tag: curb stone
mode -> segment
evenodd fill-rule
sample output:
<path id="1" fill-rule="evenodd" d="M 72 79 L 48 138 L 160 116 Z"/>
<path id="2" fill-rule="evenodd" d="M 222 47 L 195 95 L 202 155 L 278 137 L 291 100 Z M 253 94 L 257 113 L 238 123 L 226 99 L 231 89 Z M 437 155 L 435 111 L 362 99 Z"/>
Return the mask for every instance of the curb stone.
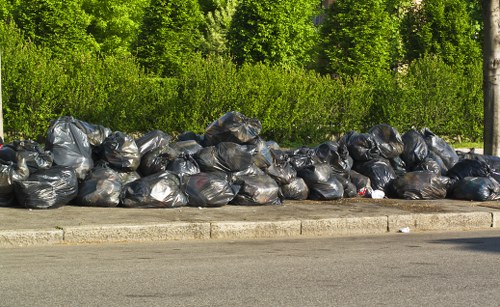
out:
<path id="1" fill-rule="evenodd" d="M 183 240 L 200 239 L 210 239 L 210 223 L 196 223 L 180 222 L 178 223 L 157 224 L 149 225 L 113 225 L 91 226 L 75 226 L 64 228 L 64 243 L 85 243 L 108 242 L 139 241 Z"/>
<path id="2" fill-rule="evenodd" d="M 46 245 L 59 244 L 64 243 L 64 230 L 10 230 L 8 231 L 0 231 L 0 247 L 11 246 L 29 246 Z"/>
<path id="3" fill-rule="evenodd" d="M 461 213 L 426 213 L 364 217 L 350 217 L 276 221 L 232 221 L 210 222 L 175 222 L 159 224 L 127 225 L 70 226 L 51 230 L 0 230 L 0 247 L 32 246 L 61 244 L 129 242 L 181 240 L 236 239 L 279 238 L 289 237 L 366 235 L 390 233 L 398 232 L 402 227 L 408 227 L 413 231 L 457 231 L 500 228 L 500 212 L 465 212 Z"/>
<path id="4" fill-rule="evenodd" d="M 466 213 L 448 213 L 426 214 L 398 215 L 390 215 L 388 218 L 388 226 L 389 232 L 396 232 L 403 227 L 409 227 L 415 230 L 425 231 L 440 230 L 451 230 L 449 231 L 463 230 L 484 229 L 493 227 L 494 223 L 494 218 L 495 213 L 487 212 L 468 212 Z"/>
<path id="5" fill-rule="evenodd" d="M 217 222 L 211 223 L 211 239 L 238 239 L 261 238 L 293 237 L 300 236 L 301 235 L 301 220 L 291 221 L 277 221 L 271 222 L 267 221 L 259 222 Z"/>
<path id="6" fill-rule="evenodd" d="M 336 218 L 313 220 L 302 220 L 302 235 L 309 236 L 342 235 L 351 235 L 374 234 L 387 233 L 387 229 L 388 221 L 387 216 L 380 216 L 376 217 L 356 217 Z"/>

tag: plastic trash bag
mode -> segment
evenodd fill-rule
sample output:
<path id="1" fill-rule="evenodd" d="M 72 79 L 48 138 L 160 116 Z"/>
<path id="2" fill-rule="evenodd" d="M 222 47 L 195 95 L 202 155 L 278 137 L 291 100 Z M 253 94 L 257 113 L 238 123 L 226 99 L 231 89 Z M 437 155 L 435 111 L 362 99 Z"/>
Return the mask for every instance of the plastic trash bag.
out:
<path id="1" fill-rule="evenodd" d="M 439 164 L 435 160 L 428 157 L 414 167 L 414 171 L 429 171 L 434 173 L 438 175 L 442 175 L 442 170 Z"/>
<path id="2" fill-rule="evenodd" d="M 93 146 L 100 146 L 104 142 L 105 138 L 109 136 L 112 132 L 111 129 L 104 127 L 104 126 L 92 124 L 78 119 L 74 119 L 75 125 L 84 132 L 87 136 L 89 143 Z"/>
<path id="3" fill-rule="evenodd" d="M 51 168 L 53 164 L 54 158 L 51 152 L 46 150 L 43 150 L 37 142 L 30 140 L 23 141 L 15 141 L 11 144 L 16 152 L 22 152 L 30 171 L 32 173 L 40 169 L 46 169 Z"/>
<path id="4" fill-rule="evenodd" d="M 460 180 L 466 177 L 487 177 L 491 175 L 491 170 L 489 166 L 484 162 L 479 160 L 465 159 L 458 162 L 451 168 L 447 171 L 447 176 L 455 180 Z"/>
<path id="5" fill-rule="evenodd" d="M 328 141 L 319 145 L 314 149 L 315 153 L 316 159 L 320 162 L 328 163 L 336 172 L 345 172 L 351 169 L 353 163 L 352 159 L 349 154 L 348 148 L 343 141 L 339 142 Z"/>
<path id="6" fill-rule="evenodd" d="M 17 153 L 17 162 L 7 161 L 0 160 L 0 207 L 14 206 L 16 205 L 14 189 L 14 182 L 19 181 L 25 180 L 29 177 L 30 173 L 29 169 L 27 165 L 25 157 L 21 153 Z"/>
<path id="7" fill-rule="evenodd" d="M 71 117 L 65 116 L 52 121 L 47 133 L 47 138 L 45 146 L 45 150 L 51 151 L 54 159 L 53 163 L 57 165 L 70 167 L 75 169 L 78 179 L 84 179 L 86 175 L 94 166 L 92 155 L 92 149 L 87 136 L 77 125 L 75 119 Z"/>
<path id="8" fill-rule="evenodd" d="M 459 160 L 471 159 L 472 160 L 478 160 L 484 162 L 489 166 L 491 170 L 496 172 L 500 172 L 500 157 L 490 155 L 478 154 L 474 153 L 473 149 L 472 151 L 471 151 L 467 153 L 458 153 L 459 157 Z"/>
<path id="9" fill-rule="evenodd" d="M 447 191 L 450 185 L 450 179 L 447 177 L 441 176 L 431 171 L 416 171 L 412 172 L 409 172 L 397 178 L 391 183 L 392 187 L 391 188 L 395 193 L 396 197 L 404 199 L 419 200 L 444 199 L 447 195 Z"/>
<path id="10" fill-rule="evenodd" d="M 303 167 L 297 170 L 297 175 L 305 180 L 308 185 L 312 182 L 325 182 L 329 180 L 333 173 L 333 170 L 330 165 L 324 163 L 321 164 L 316 164 Z"/>
<path id="11" fill-rule="evenodd" d="M 160 130 L 152 130 L 135 140 L 137 146 L 141 157 L 147 153 L 155 149 L 164 147 L 169 146 L 171 140 L 171 136 Z"/>
<path id="12" fill-rule="evenodd" d="M 309 182 L 304 179 L 309 189 L 309 199 L 314 200 L 334 200 L 342 198 L 344 194 L 344 189 L 341 182 L 334 176 L 332 176 L 325 181 Z"/>
<path id="13" fill-rule="evenodd" d="M 180 141 L 170 145 L 173 149 L 179 152 L 192 155 L 196 154 L 197 152 L 203 148 L 200 144 L 193 140 L 187 140 L 185 141 Z"/>
<path id="14" fill-rule="evenodd" d="M 271 150 L 271 154 L 273 158 L 273 161 L 271 165 L 264 170 L 270 176 L 280 185 L 284 185 L 289 183 L 297 176 L 297 172 L 289 162 L 289 158 L 283 151 L 279 150 Z"/>
<path id="15" fill-rule="evenodd" d="M 422 129 L 422 134 L 427 145 L 429 149 L 441 158 L 447 168 L 449 169 L 455 165 L 459 160 L 459 158 L 453 147 L 446 142 L 441 138 L 437 136 L 431 131 L 427 128 Z"/>
<path id="16" fill-rule="evenodd" d="M 183 141 L 190 141 L 192 140 L 196 142 L 202 146 L 203 148 L 205 145 L 205 137 L 206 136 L 197 134 L 191 131 L 186 131 L 188 132 L 184 132 L 177 137 L 177 140 L 178 142 Z"/>
<path id="17" fill-rule="evenodd" d="M 303 178 L 297 177 L 292 179 L 290 183 L 283 185 L 281 185 L 281 192 L 284 198 L 284 199 L 293 200 L 304 200 L 308 199 L 309 193 L 309 189 L 306 183 Z"/>
<path id="18" fill-rule="evenodd" d="M 252 163 L 256 164 L 260 168 L 264 168 L 268 167 L 272 164 L 273 160 L 273 156 L 272 156 L 270 148 L 267 146 L 266 142 L 259 137 L 256 138 L 249 142 L 249 144 L 245 146 L 252 155 Z"/>
<path id="19" fill-rule="evenodd" d="M 212 146 L 222 142 L 233 142 L 239 144 L 245 144 L 255 139 L 259 134 L 262 128 L 260 121 L 254 118 L 250 118 L 238 112 L 233 111 L 225 114 L 220 118 L 213 122 L 206 128 L 205 135 L 205 146 Z"/>
<path id="20" fill-rule="evenodd" d="M 78 180 L 75 170 L 70 167 L 56 165 L 48 169 L 41 169 L 29 176 L 26 180 L 14 182 L 14 190 L 19 205 L 23 207 L 34 209 L 47 209 L 60 207 L 69 203 L 78 195 Z"/>
<path id="21" fill-rule="evenodd" d="M 449 196 L 454 199 L 468 200 L 479 201 L 492 201 L 500 199 L 500 185 L 497 180 L 492 177 L 465 177 L 455 183 Z"/>
<path id="22" fill-rule="evenodd" d="M 115 207 L 119 205 L 120 201 L 120 195 L 122 187 L 122 183 L 119 174 L 106 163 L 102 163 L 97 165 L 92 169 L 84 180 L 79 184 L 78 193 L 75 199 L 72 203 L 76 205 L 96 207 Z"/>
<path id="23" fill-rule="evenodd" d="M 410 171 L 414 170 L 415 166 L 422 162 L 428 155 L 429 150 L 425 141 L 422 135 L 415 129 L 411 129 L 403 134 L 402 138 L 404 145 L 404 150 L 400 156 L 406 165 L 406 170 Z"/>
<path id="24" fill-rule="evenodd" d="M 185 176 L 182 179 L 182 189 L 187 197 L 189 206 L 204 207 L 219 207 L 227 204 L 235 197 L 239 187 L 233 186 L 230 182 L 228 176 L 220 173 L 206 173 L 202 172 L 197 174 Z"/>
<path id="25" fill-rule="evenodd" d="M 103 149 L 104 159 L 109 163 L 112 168 L 128 171 L 134 171 L 138 169 L 141 161 L 141 157 L 138 146 L 132 137 L 122 132 L 118 131 L 108 136 L 104 141 L 102 145 Z"/>
<path id="26" fill-rule="evenodd" d="M 355 162 L 353 168 L 356 171 L 370 178 L 371 183 L 373 190 L 381 190 L 385 191 L 386 186 L 393 180 L 397 177 L 390 163 L 387 159 L 380 157 L 380 158 L 367 161 L 363 162 Z"/>
<path id="27" fill-rule="evenodd" d="M 239 178 L 239 177 L 246 176 L 257 176 L 266 174 L 264 171 L 259 168 L 254 164 L 251 164 L 247 169 L 240 171 L 231 173 L 230 175 L 231 177 L 231 181 L 233 181 L 233 182 Z"/>
<path id="28" fill-rule="evenodd" d="M 353 170 L 349 170 L 349 176 L 350 180 L 355 186 L 357 190 L 358 194 L 364 194 L 368 189 L 372 189 L 371 182 L 370 178 L 357 172 Z"/>
<path id="29" fill-rule="evenodd" d="M 171 208 L 185 206 L 187 203 L 187 198 L 181 190 L 180 187 L 180 180 L 178 176 L 172 173 L 166 171 L 164 172 L 155 174 L 140 178 L 123 186 L 120 196 L 120 202 L 122 206 L 132 208 Z"/>
<path id="30" fill-rule="evenodd" d="M 372 134 L 366 133 L 359 133 L 354 131 L 350 131 L 341 138 L 341 141 L 345 143 L 349 152 L 350 156 L 356 161 L 367 161 L 376 158 L 380 156 L 380 150 Z"/>
<path id="31" fill-rule="evenodd" d="M 185 175 L 191 175 L 196 174 L 201 172 L 200 168 L 198 164 L 194 158 L 189 154 L 183 154 L 168 163 L 167 170 L 173 172 L 181 177 Z"/>
<path id="32" fill-rule="evenodd" d="M 435 169 L 437 170 L 437 167 L 439 167 L 440 174 L 444 176 L 445 176 L 448 170 L 448 168 L 444 163 L 440 157 L 432 151 L 429 151 L 427 156 L 425 160 L 424 158 L 423 164 L 424 163 L 430 159 L 436 162 L 437 166 Z"/>
<path id="33" fill-rule="evenodd" d="M 393 127 L 387 124 L 378 124 L 373 127 L 368 131 L 374 138 L 380 151 L 381 156 L 385 158 L 390 159 L 397 157 L 403 152 L 404 148 L 404 144 L 401 136 L 399 132 Z"/>
<path id="34" fill-rule="evenodd" d="M 128 183 L 132 182 L 141 178 L 141 175 L 136 171 L 129 171 L 115 170 L 117 173 L 121 182 L 122 186 Z"/>
<path id="35" fill-rule="evenodd" d="M 397 176 L 401 176 L 405 174 L 407 172 L 405 163 L 399 156 L 397 157 L 396 157 L 389 159 L 389 161 Z"/>
<path id="36" fill-rule="evenodd" d="M 146 176 L 167 170 L 169 163 L 179 157 L 180 154 L 181 153 L 167 145 L 166 146 L 160 147 L 155 148 L 147 152 L 142 156 L 140 164 L 138 170 L 142 176 Z"/>
<path id="37" fill-rule="evenodd" d="M 231 142 L 222 142 L 214 146 L 206 147 L 196 153 L 194 157 L 200 167 L 202 172 L 211 172 L 215 171 L 232 172 L 238 172 L 246 169 L 252 164 L 252 157 L 251 153 L 247 151 L 245 147 Z"/>
<path id="38" fill-rule="evenodd" d="M 272 205 L 281 204 L 282 200 L 280 197 L 280 189 L 278 184 L 268 175 L 260 175 L 256 176 L 243 176 L 238 178 L 234 183 L 236 185 L 241 187 L 235 197 L 229 203 L 233 205 L 244 205 L 248 206 L 257 205 Z"/>
<path id="39" fill-rule="evenodd" d="M 306 167 L 312 165 L 316 163 L 321 163 L 321 161 L 317 160 L 316 155 L 315 149 L 304 146 L 301 147 L 291 151 L 286 152 L 289 156 L 291 165 L 297 170 L 301 168 Z"/>

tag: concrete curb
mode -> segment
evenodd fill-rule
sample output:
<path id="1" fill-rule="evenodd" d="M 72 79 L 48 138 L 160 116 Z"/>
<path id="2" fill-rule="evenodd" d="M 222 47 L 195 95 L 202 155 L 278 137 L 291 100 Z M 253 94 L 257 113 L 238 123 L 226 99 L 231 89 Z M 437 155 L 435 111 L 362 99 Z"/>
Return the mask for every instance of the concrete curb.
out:
<path id="1" fill-rule="evenodd" d="M 409 227 L 411 231 L 459 231 L 500 228 L 500 212 L 467 212 L 465 213 L 446 213 L 394 215 L 363 217 L 350 217 L 278 221 L 243 221 L 197 222 L 176 222 L 160 224 L 128 225 L 67 226 L 52 230 L 8 230 L 0 231 L 0 247 L 36 246 L 43 245 L 93 243 L 134 242 L 148 241 L 230 239 L 247 239 L 270 238 L 328 236 L 348 236 L 393 233 L 397 232 L 404 227 Z"/>

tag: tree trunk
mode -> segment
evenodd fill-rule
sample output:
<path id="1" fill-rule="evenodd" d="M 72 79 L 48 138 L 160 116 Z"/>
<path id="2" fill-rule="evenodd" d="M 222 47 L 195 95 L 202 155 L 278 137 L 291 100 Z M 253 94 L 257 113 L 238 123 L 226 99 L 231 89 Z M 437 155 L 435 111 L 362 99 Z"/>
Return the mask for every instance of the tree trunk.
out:
<path id="1" fill-rule="evenodd" d="M 500 63 L 500 0 L 483 0 L 484 41 L 483 60 L 483 70 L 484 118 L 484 154 L 500 156 Z"/>

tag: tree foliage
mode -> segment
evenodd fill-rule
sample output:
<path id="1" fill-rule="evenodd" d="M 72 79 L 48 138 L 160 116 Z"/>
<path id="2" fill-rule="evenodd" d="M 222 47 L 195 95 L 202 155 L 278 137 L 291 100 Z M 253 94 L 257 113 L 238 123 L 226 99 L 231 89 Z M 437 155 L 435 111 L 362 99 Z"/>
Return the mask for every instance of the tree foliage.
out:
<path id="1" fill-rule="evenodd" d="M 387 0 L 368 0 L 364 1 L 350 0 L 337 0 L 327 10 L 321 30 L 323 42 L 320 54 L 320 69 L 323 73 L 356 75 L 361 74 L 369 74 L 378 69 L 386 70 L 390 68 L 392 49 L 394 45 L 394 27 L 388 11 Z"/>
<path id="2" fill-rule="evenodd" d="M 477 11 L 471 11 L 472 5 L 471 1 L 457 0 L 423 0 L 420 6 L 416 6 L 409 12 L 405 24 L 404 35 L 406 44 L 405 48 L 407 52 L 406 59 L 409 62 L 427 55 L 436 55 L 442 58 L 446 63 L 458 66 L 462 66 L 474 63 L 481 59 L 481 46 L 478 40 L 480 28 L 476 20 L 472 19 L 469 11 L 477 15 Z"/>
<path id="3" fill-rule="evenodd" d="M 37 44 L 49 47 L 56 55 L 63 55 L 70 50 L 80 49 L 83 50 L 95 50 L 97 46 L 93 37 L 87 33 L 87 29 L 90 23 L 90 17 L 82 8 L 82 0 L 22 0 L 14 9 L 14 15 L 16 23 L 23 32 L 25 36 Z"/>
<path id="4" fill-rule="evenodd" d="M 230 51 L 238 64 L 247 63 L 262 63 L 286 67 L 305 66 L 313 61 L 315 46 L 318 39 L 318 33 L 312 18 L 317 14 L 318 0 L 299 0 L 295 1 L 279 0 L 239 0 L 228 34 Z"/>
<path id="5" fill-rule="evenodd" d="M 233 16 L 236 10 L 236 7 L 238 0 L 227 0 L 224 5 L 222 4 L 213 11 L 208 12 L 205 17 L 206 21 L 206 29 L 203 40 L 203 49 L 206 54 L 224 55 L 228 55 L 228 41 L 227 34 L 232 21 Z"/>
<path id="6" fill-rule="evenodd" d="M 197 0 L 152 0 L 149 7 L 147 7 L 145 11 L 142 25 L 139 32 L 136 49 L 137 56 L 141 64 L 149 71 L 157 73 L 161 75 L 172 75 L 181 69 L 184 63 L 194 56 L 201 49 L 202 29 L 204 22 L 203 17 Z"/>
<path id="7" fill-rule="evenodd" d="M 142 19 L 145 7 L 149 4 L 149 0 L 84 0 L 83 7 L 86 13 L 90 15 L 91 19 L 88 29 L 88 31 L 95 39 L 99 45 L 100 52 L 108 55 L 112 54 L 119 55 L 130 55 L 131 45 L 136 39 Z"/>

